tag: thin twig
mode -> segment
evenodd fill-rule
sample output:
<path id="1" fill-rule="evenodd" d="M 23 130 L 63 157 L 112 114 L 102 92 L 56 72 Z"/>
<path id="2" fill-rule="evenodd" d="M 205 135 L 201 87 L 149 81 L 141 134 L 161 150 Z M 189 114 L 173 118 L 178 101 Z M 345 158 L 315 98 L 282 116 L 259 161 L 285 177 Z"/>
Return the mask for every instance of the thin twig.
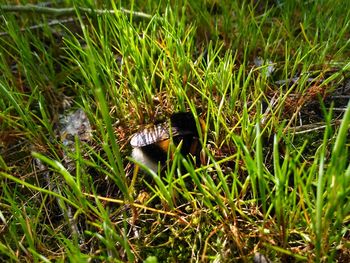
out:
<path id="1" fill-rule="evenodd" d="M 328 126 L 327 125 L 325 122 L 318 122 L 320 123 L 315 123 L 304 125 L 294 127 L 290 127 L 288 130 L 297 135 L 311 132 L 319 130 L 324 129 Z M 335 126 L 340 125 L 341 121 L 339 120 L 334 120 L 328 125 L 333 126 Z"/>
<path id="2" fill-rule="evenodd" d="M 28 4 L 26 5 L 0 5 L 0 11 L 7 12 L 36 13 L 57 16 L 67 16 L 76 14 L 77 11 L 87 14 L 91 15 L 92 14 L 115 14 L 116 12 L 120 12 L 126 14 L 132 14 L 132 16 L 149 19 L 152 19 L 153 16 L 142 12 L 133 11 L 123 8 L 119 10 L 100 9 L 96 9 L 81 7 L 57 8 Z"/>
<path id="3" fill-rule="evenodd" d="M 299 105 L 296 110 L 293 114 L 288 123 L 286 127 L 284 128 L 283 133 L 284 134 L 289 130 L 293 122 L 299 113 L 300 113 L 301 109 L 304 105 L 304 103 L 305 101 Z"/>
<path id="4" fill-rule="evenodd" d="M 329 98 L 333 99 L 350 99 L 350 95 L 334 95 Z"/>
<path id="5" fill-rule="evenodd" d="M 337 111 L 344 112 L 348 109 L 346 108 L 332 108 L 333 111 Z M 332 109 L 328 108 L 327 108 L 328 111 Z"/>
<path id="6" fill-rule="evenodd" d="M 66 18 L 68 19 L 64 19 L 60 20 L 56 19 L 50 21 L 46 23 L 43 23 L 27 27 L 23 28 L 20 29 L 20 32 L 23 32 L 29 30 L 34 30 L 42 28 L 47 26 L 51 27 L 53 26 L 65 24 L 75 22 L 76 20 L 76 18 Z M 9 35 L 9 32 L 0 32 L 0 37 Z"/>
<path id="7" fill-rule="evenodd" d="M 178 218 L 182 223 L 189 224 L 184 218 L 175 213 L 161 210 L 150 207 L 144 206 L 146 205 L 139 204 L 135 202 L 128 202 L 123 200 L 110 198 L 106 197 L 93 195 L 88 193 L 83 193 L 84 195 L 89 197 L 92 198 L 96 198 L 99 200 L 115 203 L 123 205 L 129 205 L 136 208 L 139 208 L 153 212 L 155 212 L 161 214 L 172 216 Z"/>

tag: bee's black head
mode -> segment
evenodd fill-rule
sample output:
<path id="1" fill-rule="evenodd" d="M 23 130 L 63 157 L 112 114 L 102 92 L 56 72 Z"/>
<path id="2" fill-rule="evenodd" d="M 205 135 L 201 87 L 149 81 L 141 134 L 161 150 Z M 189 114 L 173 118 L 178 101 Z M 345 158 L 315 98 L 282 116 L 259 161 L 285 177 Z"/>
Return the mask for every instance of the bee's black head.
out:
<path id="1" fill-rule="evenodd" d="M 192 113 L 190 112 L 177 112 L 179 113 L 174 113 L 170 118 L 171 126 L 174 127 L 175 127 L 184 132 L 188 132 L 198 137 L 198 133 L 195 119 Z"/>

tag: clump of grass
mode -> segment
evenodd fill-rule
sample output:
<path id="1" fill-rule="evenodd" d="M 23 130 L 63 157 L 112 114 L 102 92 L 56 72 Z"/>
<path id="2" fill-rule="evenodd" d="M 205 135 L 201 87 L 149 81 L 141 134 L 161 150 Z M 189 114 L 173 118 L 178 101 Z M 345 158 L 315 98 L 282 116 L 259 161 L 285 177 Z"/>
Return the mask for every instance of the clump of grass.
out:
<path id="1" fill-rule="evenodd" d="M 292 3 L 288 2 L 252 3 L 210 2 L 202 5 L 190 0 L 172 4 L 131 2 L 127 13 L 112 3 L 101 6 L 86 6 L 83 2 L 62 15 L 74 17 L 74 23 L 49 26 L 48 20 L 53 13 L 39 16 L 40 8 L 34 11 L 34 16 L 3 12 L 1 32 L 0 122 L 1 127 L 0 178 L 0 259 L 15 261 L 89 260 L 108 261 L 139 261 L 156 259 L 160 261 L 250 261 L 256 252 L 264 254 L 273 261 L 347 261 L 349 253 L 348 243 L 349 195 L 349 150 L 348 131 L 350 119 L 349 106 L 332 98 L 334 90 L 348 96 L 346 87 L 338 89 L 347 80 L 348 62 L 343 59 L 348 56 L 347 32 L 349 12 L 340 5 L 329 8 L 330 2 Z M 208 162 L 198 168 L 177 150 L 162 175 L 146 170 L 138 173 L 132 169 L 128 139 L 141 126 L 155 121 L 174 112 L 187 110 L 203 117 L 208 127 L 200 136 Z M 59 116 L 77 108 L 83 109 L 94 129 L 92 141 L 85 142 L 76 137 L 72 148 L 65 146 L 59 135 Z M 307 124 L 314 124 L 316 118 L 324 127 L 298 133 Z M 20 31 L 30 25 L 44 26 Z M 253 64 L 257 57 L 264 62 L 260 65 Z M 340 109 L 343 114 L 336 113 L 332 108 Z M 267 73 L 272 63 L 274 71 Z M 137 10 L 147 15 L 138 16 Z"/>

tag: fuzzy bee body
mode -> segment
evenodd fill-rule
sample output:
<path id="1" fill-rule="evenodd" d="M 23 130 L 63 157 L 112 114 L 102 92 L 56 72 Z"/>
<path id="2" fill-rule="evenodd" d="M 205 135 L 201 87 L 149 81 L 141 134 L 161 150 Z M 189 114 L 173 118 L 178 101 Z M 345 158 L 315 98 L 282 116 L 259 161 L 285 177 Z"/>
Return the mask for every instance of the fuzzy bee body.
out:
<path id="1" fill-rule="evenodd" d="M 174 113 L 168 122 L 161 123 L 149 128 L 146 128 L 134 134 L 131 139 L 130 143 L 133 148 L 132 157 L 137 161 L 145 165 L 155 172 L 158 172 L 158 163 L 163 167 L 168 158 L 168 153 L 171 142 L 173 142 L 176 147 L 180 142 L 182 143 L 180 151 L 182 155 L 186 156 L 186 155 L 190 154 L 197 157 L 200 153 L 201 147 L 195 119 L 191 113 L 186 112 Z M 202 130 L 204 129 L 204 122 L 200 118 L 199 122 Z"/>

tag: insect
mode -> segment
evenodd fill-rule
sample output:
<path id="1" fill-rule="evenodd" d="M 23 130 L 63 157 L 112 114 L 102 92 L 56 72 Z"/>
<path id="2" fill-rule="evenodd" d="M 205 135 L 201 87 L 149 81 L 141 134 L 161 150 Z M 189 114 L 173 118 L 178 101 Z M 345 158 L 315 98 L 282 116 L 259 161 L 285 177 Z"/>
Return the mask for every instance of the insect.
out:
<path id="1" fill-rule="evenodd" d="M 180 151 L 183 156 L 186 156 L 190 154 L 198 160 L 200 159 L 200 154 L 202 146 L 199 140 L 199 134 L 198 132 L 195 118 L 191 112 L 179 112 L 171 115 L 170 119 L 166 122 L 155 125 L 149 128 L 146 128 L 134 134 L 131 139 L 130 143 L 133 148 L 132 153 L 132 157 L 137 161 L 145 165 L 155 172 L 157 172 L 159 162 L 162 168 L 166 164 L 168 157 L 168 152 L 172 142 L 177 146 L 182 142 Z M 205 123 L 201 118 L 197 118 L 202 132 L 205 130 Z"/>

